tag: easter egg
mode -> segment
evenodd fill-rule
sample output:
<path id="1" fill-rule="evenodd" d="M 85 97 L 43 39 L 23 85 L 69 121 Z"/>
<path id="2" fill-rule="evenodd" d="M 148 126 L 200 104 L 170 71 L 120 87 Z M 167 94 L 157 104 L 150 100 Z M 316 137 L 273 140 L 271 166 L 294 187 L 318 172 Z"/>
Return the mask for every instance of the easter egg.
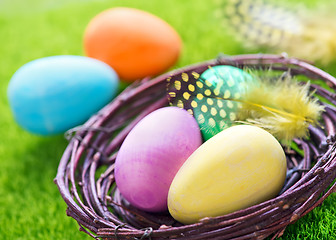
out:
<path id="1" fill-rule="evenodd" d="M 238 125 L 226 129 L 216 135 L 201 146 L 187 159 L 174 178 L 169 190 L 168 199 L 168 203 L 169 211 L 174 218 L 179 221 L 186 224 L 194 223 L 205 217 L 214 217 L 223 215 L 257 204 L 275 197 L 281 189 L 284 183 L 286 175 L 286 158 L 283 149 L 276 139 L 268 132 L 256 126 L 244 125 Z"/>
<path id="2" fill-rule="evenodd" d="M 89 23 L 84 34 L 84 49 L 87 55 L 105 62 L 115 69 L 120 78 L 126 82 L 129 82 L 149 76 L 153 76 L 163 72 L 176 63 L 181 51 L 181 40 L 178 34 L 168 23 L 156 16 L 144 11 L 136 9 L 123 7 L 116 7 L 104 11 L 93 18 Z"/>
<path id="3" fill-rule="evenodd" d="M 20 126 L 33 133 L 44 135 L 48 135 L 62 133 L 71 128 L 83 123 L 92 115 L 109 102 L 116 95 L 118 86 L 118 77 L 113 69 L 105 63 L 88 57 L 67 55 L 61 55 L 42 58 L 27 63 L 17 70 L 11 79 L 7 91 L 8 97 L 11 109 L 15 119 Z"/>
<path id="4" fill-rule="evenodd" d="M 206 84 L 202 84 L 203 88 L 196 87 L 196 91 L 202 94 L 205 98 L 195 98 L 196 106 L 199 106 L 193 109 L 195 117 L 198 121 L 203 137 L 205 141 L 209 139 L 221 131 L 231 126 L 238 118 L 237 114 L 240 102 L 238 101 L 227 100 L 230 99 L 241 100 L 241 97 L 244 93 L 248 85 L 253 79 L 251 75 L 240 69 L 232 66 L 222 65 L 213 66 L 202 73 L 200 79 L 204 79 Z M 214 99 L 213 97 L 207 97 L 207 91 L 210 91 L 211 96 L 218 96 Z"/>
<path id="5" fill-rule="evenodd" d="M 176 173 L 183 163 L 201 144 L 201 135 L 196 121 L 186 110 L 175 107 L 164 107 L 151 113 L 141 120 L 131 131 L 125 139 L 121 146 L 116 159 L 115 166 L 115 177 L 117 186 L 124 198 L 131 204 L 139 209 L 150 212 L 158 212 L 167 210 L 167 197 L 169 187 Z"/>

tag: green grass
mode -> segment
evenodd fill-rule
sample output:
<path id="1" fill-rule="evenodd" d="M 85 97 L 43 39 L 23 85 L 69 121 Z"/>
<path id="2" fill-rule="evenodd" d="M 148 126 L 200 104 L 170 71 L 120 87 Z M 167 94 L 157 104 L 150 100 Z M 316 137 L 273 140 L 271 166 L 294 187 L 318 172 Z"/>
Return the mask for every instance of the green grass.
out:
<path id="1" fill-rule="evenodd" d="M 67 144 L 63 136 L 42 137 L 33 135 L 21 129 L 14 121 L 7 100 L 6 91 L 9 80 L 15 71 L 25 63 L 34 59 L 47 56 L 65 54 L 83 55 L 82 42 L 83 31 L 91 18 L 103 10 L 115 6 L 126 6 L 139 8 L 153 13 L 169 22 L 180 34 L 184 43 L 183 54 L 179 62 L 175 67 L 179 67 L 212 58 L 221 52 L 227 54 L 238 54 L 246 52 L 241 46 L 231 38 L 213 14 L 216 5 L 214 1 L 194 0 L 90 0 L 60 0 L 56 1 L 48 0 L 1 0 L 0 5 L 0 110 L 1 114 L 0 125 L 0 238 L 5 240 L 20 239 L 24 240 L 33 239 L 55 240 L 62 239 L 92 239 L 78 230 L 78 226 L 74 220 L 66 216 L 66 206 L 61 197 L 53 180 L 55 176 L 59 160 Z M 336 197 L 334 193 L 322 205 L 287 229 L 282 239 L 336 239 L 336 211 L 334 205 Z M 325 69 L 332 73 L 336 72 L 334 64 Z"/>

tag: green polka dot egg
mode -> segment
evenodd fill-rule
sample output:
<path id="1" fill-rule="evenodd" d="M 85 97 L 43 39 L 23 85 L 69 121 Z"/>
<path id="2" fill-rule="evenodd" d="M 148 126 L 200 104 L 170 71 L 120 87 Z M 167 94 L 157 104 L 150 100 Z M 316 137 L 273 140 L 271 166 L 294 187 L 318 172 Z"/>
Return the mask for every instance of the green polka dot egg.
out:
<path id="1" fill-rule="evenodd" d="M 234 124 L 238 120 L 237 115 L 238 110 L 241 105 L 240 100 L 242 95 L 246 90 L 248 85 L 253 79 L 251 75 L 238 68 L 230 66 L 219 65 L 217 66 L 210 67 L 200 75 L 195 72 L 189 73 L 183 73 L 179 76 L 168 79 L 168 96 L 170 104 L 186 109 L 189 113 L 193 114 L 198 123 L 202 133 L 203 139 L 206 141 L 218 133 Z"/>

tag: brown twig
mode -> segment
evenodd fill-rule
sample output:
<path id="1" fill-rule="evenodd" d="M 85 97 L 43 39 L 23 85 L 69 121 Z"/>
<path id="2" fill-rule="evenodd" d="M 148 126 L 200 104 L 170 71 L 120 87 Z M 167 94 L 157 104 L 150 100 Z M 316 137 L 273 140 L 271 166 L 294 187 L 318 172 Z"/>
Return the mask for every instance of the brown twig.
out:
<path id="1" fill-rule="evenodd" d="M 291 74 L 298 75 L 303 75 L 309 78 L 325 82 L 335 90 L 336 78 L 306 62 L 283 56 L 273 55 L 253 54 L 251 55 L 223 56 L 216 59 L 185 67 L 159 76 L 151 80 L 146 79 L 130 86 L 113 101 L 92 117 L 83 125 L 68 133 L 69 143 L 60 161 L 55 181 L 64 200 L 68 207 L 66 213 L 77 221 L 81 229 L 93 238 L 102 239 L 237 239 L 263 239 L 269 236 L 276 238 L 282 235 L 287 226 L 307 214 L 324 201 L 336 188 L 335 180 L 336 176 L 336 162 L 335 131 L 336 119 L 335 92 L 323 88 L 317 84 L 310 85 L 316 94 L 330 102 L 330 104 L 322 102 L 326 110 L 318 127 L 309 126 L 311 140 L 295 140 L 298 146 L 304 153 L 304 157 L 294 151 L 289 151 L 286 156 L 289 160 L 287 181 L 279 195 L 273 199 L 227 215 L 211 218 L 205 218 L 194 224 L 184 225 L 177 222 L 167 213 L 159 214 L 146 213 L 133 208 L 123 199 L 115 185 L 114 172 L 114 161 L 120 146 L 129 132 L 141 119 L 154 110 L 167 105 L 166 92 L 166 79 L 171 75 L 194 71 L 200 73 L 210 66 L 221 64 L 230 65 L 243 68 L 248 67 L 286 72 L 290 70 Z M 99 171 L 105 167 L 105 171 Z"/>

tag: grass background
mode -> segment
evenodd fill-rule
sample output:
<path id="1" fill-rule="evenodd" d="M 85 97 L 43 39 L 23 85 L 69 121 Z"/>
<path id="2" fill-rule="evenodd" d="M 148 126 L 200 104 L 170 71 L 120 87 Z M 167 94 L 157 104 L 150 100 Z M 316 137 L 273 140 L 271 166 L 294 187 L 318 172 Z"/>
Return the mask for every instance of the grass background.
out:
<path id="1" fill-rule="evenodd" d="M 0 238 L 5 240 L 20 239 L 50 239 L 54 240 L 63 239 L 92 239 L 85 234 L 78 231 L 77 223 L 66 215 L 65 211 L 66 207 L 53 180 L 55 176 L 59 160 L 67 144 L 63 136 L 44 137 L 33 135 L 23 130 L 15 123 L 10 111 L 6 94 L 8 82 L 15 71 L 24 64 L 34 59 L 47 56 L 64 54 L 83 55 L 82 42 L 83 31 L 90 19 L 100 12 L 108 8 L 116 6 L 125 6 L 139 8 L 150 12 L 162 18 L 168 22 L 178 31 L 184 43 L 183 53 L 176 67 L 178 67 L 216 57 L 218 53 L 233 54 L 240 54 L 246 52 L 227 32 L 214 15 L 214 10 L 217 5 L 216 1 L 191 0 L 56 0 L 0 0 L 0 130 L 1 134 L 0 141 Z M 293 225 L 288 227 L 282 239 L 336 239 L 336 212 L 335 207 L 336 195 L 333 194 L 319 207 Z M 323 69 L 334 75 L 336 74 L 336 64 L 331 64 Z M 314 6 L 317 1 L 300 1 Z"/>

